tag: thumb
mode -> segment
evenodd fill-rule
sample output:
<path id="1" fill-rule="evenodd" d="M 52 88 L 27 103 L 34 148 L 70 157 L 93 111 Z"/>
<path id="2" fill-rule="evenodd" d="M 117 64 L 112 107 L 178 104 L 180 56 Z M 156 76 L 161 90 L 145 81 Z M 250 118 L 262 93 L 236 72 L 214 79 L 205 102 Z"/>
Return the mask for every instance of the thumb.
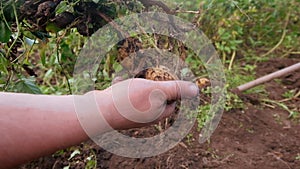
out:
<path id="1" fill-rule="evenodd" d="M 156 87 L 161 90 L 166 94 L 167 100 L 176 100 L 182 98 L 191 98 L 196 97 L 199 93 L 199 89 L 196 84 L 192 83 L 193 82 L 181 81 L 164 81 L 160 82 L 156 81 Z"/>

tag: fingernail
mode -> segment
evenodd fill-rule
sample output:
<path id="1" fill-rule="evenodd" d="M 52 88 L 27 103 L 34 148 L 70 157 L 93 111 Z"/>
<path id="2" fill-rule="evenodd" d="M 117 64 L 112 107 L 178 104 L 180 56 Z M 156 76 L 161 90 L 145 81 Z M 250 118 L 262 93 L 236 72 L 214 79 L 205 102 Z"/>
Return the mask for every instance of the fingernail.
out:
<path id="1" fill-rule="evenodd" d="M 196 97 L 198 94 L 199 93 L 199 89 L 197 85 L 193 84 L 190 85 L 191 96 Z"/>

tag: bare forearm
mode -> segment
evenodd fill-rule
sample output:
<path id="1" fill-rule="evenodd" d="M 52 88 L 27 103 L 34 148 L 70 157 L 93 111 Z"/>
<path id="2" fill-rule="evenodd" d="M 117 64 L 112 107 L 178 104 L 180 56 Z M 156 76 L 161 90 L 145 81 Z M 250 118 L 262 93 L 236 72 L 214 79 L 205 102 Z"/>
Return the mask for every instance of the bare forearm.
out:
<path id="1" fill-rule="evenodd" d="M 33 95 L 10 93 L 0 93 L 0 108 L 1 106 L 0 115 L 0 131 L 1 135 L 0 144 L 0 158 L 1 168 L 7 168 L 13 165 L 20 164 L 29 160 L 52 153 L 60 149 L 74 145 L 88 139 L 87 135 L 83 131 L 77 118 L 74 108 L 72 96 L 57 96 Z M 4 163 L 8 166 L 3 166 Z"/>

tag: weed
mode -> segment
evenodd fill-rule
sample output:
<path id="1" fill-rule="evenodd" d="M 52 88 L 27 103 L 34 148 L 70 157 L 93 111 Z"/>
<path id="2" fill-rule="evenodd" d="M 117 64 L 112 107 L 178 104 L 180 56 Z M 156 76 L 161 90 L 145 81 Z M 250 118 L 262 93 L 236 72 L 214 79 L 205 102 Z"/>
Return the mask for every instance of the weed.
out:
<path id="1" fill-rule="evenodd" d="M 190 133 L 186 136 L 187 140 L 187 144 L 188 142 L 189 146 L 192 142 L 193 138 L 193 134 L 191 133 Z"/>
<path id="2" fill-rule="evenodd" d="M 209 119 L 210 119 L 209 112 L 211 106 L 209 105 L 202 105 L 204 106 L 199 106 L 198 111 L 199 112 L 197 116 L 197 122 L 198 126 L 197 128 L 199 132 L 204 126 Z"/>
<path id="3" fill-rule="evenodd" d="M 282 94 L 283 97 L 287 99 L 289 99 L 293 98 L 296 94 L 296 89 L 292 89 L 294 90 L 289 90 Z"/>
<path id="4" fill-rule="evenodd" d="M 86 164 L 85 169 L 96 169 L 97 167 L 97 160 L 96 155 L 92 150 L 92 155 L 88 156 L 86 159 Z"/>
<path id="5" fill-rule="evenodd" d="M 271 100 L 267 99 L 263 99 L 262 101 L 268 103 L 274 104 L 278 106 L 284 110 L 288 112 L 289 112 L 289 116 L 287 116 L 291 119 L 295 119 L 299 117 L 299 112 L 297 110 L 293 110 L 291 109 L 285 104 L 278 101 Z"/>
<path id="6" fill-rule="evenodd" d="M 230 92 L 228 92 L 226 96 L 226 100 L 224 109 L 227 111 L 231 110 L 232 109 L 240 109 L 244 108 L 244 104 L 242 100 L 235 94 Z"/>

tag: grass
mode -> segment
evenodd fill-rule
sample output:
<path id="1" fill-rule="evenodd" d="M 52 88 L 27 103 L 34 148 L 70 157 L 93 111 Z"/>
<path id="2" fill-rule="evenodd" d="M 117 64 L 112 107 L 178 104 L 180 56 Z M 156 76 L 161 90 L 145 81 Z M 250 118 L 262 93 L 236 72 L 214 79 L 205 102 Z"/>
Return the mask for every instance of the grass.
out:
<path id="1" fill-rule="evenodd" d="M 300 111 L 299 113 L 297 110 L 293 110 L 293 108 L 291 108 L 284 103 L 283 103 L 279 101 L 272 100 L 266 99 L 261 100 L 266 103 L 269 103 L 275 105 L 288 112 L 289 114 L 288 118 L 289 117 L 291 119 L 295 119 L 299 118 Z"/>

